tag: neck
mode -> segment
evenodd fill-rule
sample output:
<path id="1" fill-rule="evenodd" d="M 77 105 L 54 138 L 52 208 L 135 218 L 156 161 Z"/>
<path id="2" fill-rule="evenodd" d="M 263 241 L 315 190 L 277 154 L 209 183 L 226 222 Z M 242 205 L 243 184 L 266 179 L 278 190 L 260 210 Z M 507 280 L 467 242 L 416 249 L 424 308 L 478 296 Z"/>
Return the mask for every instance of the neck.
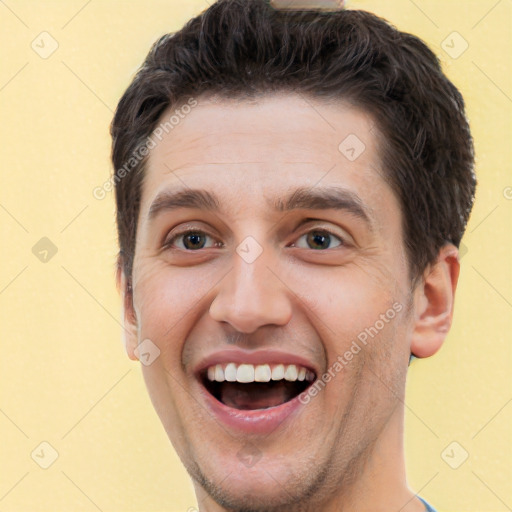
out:
<path id="1" fill-rule="evenodd" d="M 403 404 L 399 402 L 380 435 L 373 445 L 369 446 L 366 454 L 364 464 L 348 491 L 334 494 L 319 511 L 326 512 L 387 512 L 391 511 L 410 512 L 424 512 L 425 508 L 421 502 L 407 486 L 404 451 L 403 447 L 404 415 Z"/>

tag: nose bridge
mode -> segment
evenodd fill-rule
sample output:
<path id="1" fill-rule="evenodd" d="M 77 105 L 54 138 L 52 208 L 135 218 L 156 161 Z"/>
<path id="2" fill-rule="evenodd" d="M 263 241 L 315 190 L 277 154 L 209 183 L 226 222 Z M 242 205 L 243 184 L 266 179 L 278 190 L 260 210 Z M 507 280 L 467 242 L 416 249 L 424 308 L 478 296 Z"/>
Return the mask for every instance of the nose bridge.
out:
<path id="1" fill-rule="evenodd" d="M 210 315 L 216 320 L 230 323 L 234 328 L 241 332 L 251 333 L 264 325 L 272 324 L 277 325 L 285 325 L 291 319 L 292 307 L 286 289 L 283 284 L 269 268 L 271 263 L 270 249 L 257 249 L 251 240 L 246 240 L 237 247 L 237 252 L 233 254 L 233 268 L 222 281 L 217 294 L 210 307 Z"/>

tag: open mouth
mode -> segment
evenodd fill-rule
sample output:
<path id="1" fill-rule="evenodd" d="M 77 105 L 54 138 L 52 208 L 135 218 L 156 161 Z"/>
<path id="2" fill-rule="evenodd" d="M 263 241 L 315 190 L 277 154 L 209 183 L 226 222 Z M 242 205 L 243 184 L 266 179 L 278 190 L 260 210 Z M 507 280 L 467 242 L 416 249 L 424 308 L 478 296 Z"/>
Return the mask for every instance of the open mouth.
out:
<path id="1" fill-rule="evenodd" d="M 200 380 L 207 391 L 219 401 L 229 407 L 240 410 L 250 410 L 265 409 L 281 405 L 293 399 L 308 388 L 316 378 L 315 373 L 304 367 L 296 365 L 272 364 L 255 365 L 249 364 L 228 363 L 211 365 L 200 374 Z"/>

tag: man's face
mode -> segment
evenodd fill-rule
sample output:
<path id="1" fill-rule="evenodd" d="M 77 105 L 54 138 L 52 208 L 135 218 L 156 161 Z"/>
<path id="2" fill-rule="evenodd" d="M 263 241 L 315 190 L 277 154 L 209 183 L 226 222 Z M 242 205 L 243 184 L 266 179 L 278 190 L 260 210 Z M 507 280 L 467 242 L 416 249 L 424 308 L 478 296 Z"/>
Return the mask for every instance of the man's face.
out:
<path id="1" fill-rule="evenodd" d="M 142 366 L 150 397 L 180 458 L 195 481 L 200 497 L 205 491 L 225 506 L 240 507 L 321 502 L 369 465 L 376 464 L 376 452 L 401 449 L 402 401 L 412 325 L 410 284 L 401 228 L 402 219 L 398 200 L 387 183 L 379 159 L 376 128 L 370 116 L 343 103 L 329 104 L 292 95 L 275 95 L 253 102 L 203 100 L 152 149 L 147 165 L 138 224 L 133 273 L 133 303 L 139 338 L 131 341 L 131 349 L 147 338 L 161 351 L 152 364 Z M 215 197 L 215 202 L 200 204 L 196 189 Z M 182 191 L 190 195 L 180 202 L 173 195 Z M 317 384 L 329 370 L 331 378 Z"/>

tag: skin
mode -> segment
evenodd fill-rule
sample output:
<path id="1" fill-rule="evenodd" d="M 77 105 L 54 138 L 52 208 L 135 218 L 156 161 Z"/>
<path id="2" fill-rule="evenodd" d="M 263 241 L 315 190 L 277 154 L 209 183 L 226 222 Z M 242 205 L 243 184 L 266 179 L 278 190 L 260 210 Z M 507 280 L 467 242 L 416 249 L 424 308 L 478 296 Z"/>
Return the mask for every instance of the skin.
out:
<path id="1" fill-rule="evenodd" d="M 425 508 L 406 484 L 403 448 L 404 393 L 409 354 L 427 358 L 439 349 L 450 327 L 459 266 L 456 247 L 448 244 L 440 250 L 437 262 L 427 268 L 413 288 L 402 236 L 402 216 L 398 199 L 387 183 L 380 163 L 378 143 L 381 138 L 370 115 L 341 102 L 323 102 L 290 94 L 276 94 L 254 100 L 239 101 L 200 97 L 198 105 L 151 150 L 144 181 L 132 278 L 133 293 L 127 287 L 127 276 L 121 274 L 128 355 L 136 360 L 136 346 L 147 337 L 160 349 L 160 355 L 150 366 L 141 366 L 151 399 L 172 443 L 193 480 L 201 512 L 238 511 L 383 511 L 420 512 Z M 207 353 L 235 345 L 245 349 L 277 348 L 304 357 L 324 373 L 361 333 L 396 303 L 404 306 L 308 404 L 268 435 L 243 433 L 218 422 L 204 406 L 193 370 Z M 296 209 L 284 214 L 269 207 L 268 200 L 282 198 L 298 187 L 344 188 L 357 195 L 369 218 L 369 224 L 349 211 Z M 221 212 L 185 208 L 163 212 L 150 221 L 149 207 L 161 191 L 200 187 L 218 195 Z M 350 162 L 337 148 L 350 133 L 356 135 L 367 146 L 358 158 Z M 204 232 L 205 248 L 187 249 L 183 235 L 162 248 L 183 226 Z M 237 254 L 236 247 L 251 235 L 264 251 L 250 264 Z M 307 233 L 320 228 L 331 233 L 331 243 L 320 249 L 311 247 Z M 249 468 L 236 456 L 248 443 L 258 451 L 259 460 Z"/>

